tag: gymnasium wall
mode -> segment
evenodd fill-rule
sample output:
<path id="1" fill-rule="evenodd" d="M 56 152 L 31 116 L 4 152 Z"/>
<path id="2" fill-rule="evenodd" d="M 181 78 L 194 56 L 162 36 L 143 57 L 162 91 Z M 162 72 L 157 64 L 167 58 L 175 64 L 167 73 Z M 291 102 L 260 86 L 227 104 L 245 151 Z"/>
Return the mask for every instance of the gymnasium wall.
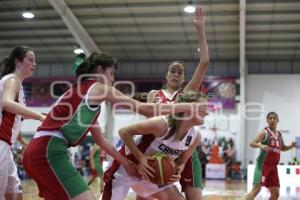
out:
<path id="1" fill-rule="evenodd" d="M 127 61 L 120 61 L 118 64 L 118 68 L 116 72 L 116 77 L 124 79 L 133 77 L 138 78 L 156 78 L 154 79 L 163 78 L 167 70 L 167 66 L 170 61 L 169 60 L 165 61 L 154 61 L 156 62 L 144 61 L 135 62 Z M 253 60 L 247 61 L 248 69 L 248 74 L 300 74 L 300 61 L 264 61 L 262 60 L 258 61 Z M 36 69 L 34 73 L 34 77 L 65 77 L 69 76 L 73 78 L 74 74 L 71 69 L 72 63 L 38 63 L 38 67 Z M 236 60 L 218 60 L 210 60 L 209 67 L 206 76 L 231 76 L 239 77 L 239 62 Z M 186 66 L 186 79 L 191 78 L 193 72 L 198 63 L 198 58 L 193 59 L 195 60 L 189 61 L 183 61 Z"/>
<path id="2" fill-rule="evenodd" d="M 248 145 L 254 138 L 259 131 L 267 125 L 266 120 L 266 114 L 271 111 L 277 112 L 280 120 L 278 126 L 282 131 L 283 137 L 286 144 L 289 145 L 296 136 L 300 136 L 299 114 L 300 112 L 300 95 L 299 91 L 300 85 L 300 75 L 248 75 L 246 81 L 246 103 L 258 103 L 257 105 L 261 104 L 264 112 L 255 112 L 248 115 L 255 119 L 248 119 L 246 125 L 246 155 L 247 161 L 254 161 L 258 154 L 258 150 L 255 150 Z M 295 148 L 291 151 L 285 152 L 281 154 L 281 162 L 287 163 L 296 153 Z M 254 106 L 253 109 L 259 109 L 259 106 Z"/>

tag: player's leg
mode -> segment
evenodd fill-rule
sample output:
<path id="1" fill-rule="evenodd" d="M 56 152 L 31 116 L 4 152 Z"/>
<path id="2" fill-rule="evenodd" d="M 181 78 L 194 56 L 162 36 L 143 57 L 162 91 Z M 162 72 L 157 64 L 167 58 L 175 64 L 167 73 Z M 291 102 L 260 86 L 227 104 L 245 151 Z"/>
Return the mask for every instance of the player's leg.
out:
<path id="1" fill-rule="evenodd" d="M 7 161 L 8 159 L 9 152 L 8 143 L 7 145 L 4 141 L 0 140 L 0 175 L 0 200 L 4 200 L 4 194 L 5 196 L 8 180 L 8 171 L 9 165 Z"/>
<path id="2" fill-rule="evenodd" d="M 253 200 L 257 195 L 260 192 L 262 185 L 261 186 L 262 181 L 263 167 L 263 163 L 261 163 L 257 162 L 255 168 L 253 182 L 253 186 L 251 191 L 247 194 L 246 199 L 247 200 Z"/>
<path id="3" fill-rule="evenodd" d="M 6 200 L 22 200 L 22 193 L 21 186 L 21 182 L 18 176 L 17 169 L 17 168 L 14 162 L 12 153 L 10 152 L 9 158 L 7 161 L 9 165 L 8 172 L 8 179 L 7 183 L 6 194 L 5 193 Z"/>
<path id="4" fill-rule="evenodd" d="M 262 186 L 260 185 L 262 184 L 253 184 L 252 190 L 247 194 L 246 199 L 247 200 L 254 200 L 257 195 L 260 191 Z"/>
<path id="5" fill-rule="evenodd" d="M 151 196 L 153 199 L 166 200 L 171 200 L 169 199 L 176 200 L 185 200 L 185 199 L 182 195 L 178 190 L 175 185 L 172 187 L 170 187 L 165 190 L 159 192 Z"/>
<path id="6" fill-rule="evenodd" d="M 28 173 L 37 183 L 39 190 L 39 195 L 45 199 L 58 199 L 62 200 L 76 198 L 76 197 L 80 199 L 80 197 L 84 196 L 86 200 L 93 199 L 90 192 L 87 184 L 79 173 L 68 159 L 67 151 L 67 147 L 62 139 L 51 136 L 43 136 L 45 137 L 35 138 L 31 140 L 24 154 L 23 163 L 25 169 Z"/>
<path id="7" fill-rule="evenodd" d="M 270 187 L 268 188 L 271 194 L 270 198 L 268 199 L 271 200 L 278 200 L 279 196 L 279 187 Z"/>
<path id="8" fill-rule="evenodd" d="M 192 156 L 188 161 L 185 166 L 185 168 L 182 173 L 180 183 L 182 187 L 182 192 L 184 192 L 187 199 L 188 200 L 201 200 L 202 196 L 202 191 L 203 187 L 202 182 L 202 173 L 201 164 L 199 160 L 198 153 L 195 149 Z"/>
<path id="9" fill-rule="evenodd" d="M 273 165 L 272 168 L 271 172 L 268 178 L 268 184 L 266 185 L 268 188 L 271 194 L 270 198 L 268 199 L 272 200 L 276 200 L 278 199 L 280 194 L 279 189 L 280 186 L 278 172 L 277 165 Z"/>

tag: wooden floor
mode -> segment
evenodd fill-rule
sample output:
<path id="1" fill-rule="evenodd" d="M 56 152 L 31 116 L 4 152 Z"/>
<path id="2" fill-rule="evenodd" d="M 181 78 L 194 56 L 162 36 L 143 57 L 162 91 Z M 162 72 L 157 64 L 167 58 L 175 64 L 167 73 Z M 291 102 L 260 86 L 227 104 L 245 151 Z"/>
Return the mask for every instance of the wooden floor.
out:
<path id="1" fill-rule="evenodd" d="M 214 181 L 210 180 L 205 182 L 205 188 L 203 192 L 203 200 L 241 200 L 245 199 L 247 191 L 246 181 Z M 22 182 L 23 190 L 23 200 L 39 200 L 42 199 L 38 197 L 38 193 L 36 185 L 32 180 L 27 180 Z M 296 195 L 281 194 L 280 200 L 300 200 L 300 193 Z M 90 186 L 98 200 L 99 196 L 99 192 L 97 188 L 97 181 L 93 181 L 95 182 Z M 261 195 L 255 199 L 258 200 L 263 200 L 268 199 L 268 195 Z M 135 195 L 132 193 L 130 193 L 126 200 L 131 200 L 135 199 Z"/>

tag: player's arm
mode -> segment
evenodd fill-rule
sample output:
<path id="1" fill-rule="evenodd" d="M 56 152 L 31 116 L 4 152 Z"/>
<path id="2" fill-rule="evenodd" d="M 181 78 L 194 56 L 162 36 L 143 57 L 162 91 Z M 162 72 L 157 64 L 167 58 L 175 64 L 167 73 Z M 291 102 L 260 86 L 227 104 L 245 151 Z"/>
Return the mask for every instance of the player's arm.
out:
<path id="1" fill-rule="evenodd" d="M 147 135 L 151 134 L 155 137 L 160 137 L 164 135 L 167 131 L 167 124 L 165 120 L 160 117 L 152 117 L 154 118 L 147 119 L 125 127 L 121 128 L 119 131 L 120 138 L 124 141 L 124 143 L 130 150 L 130 151 L 138 161 L 139 163 L 138 165 L 138 169 L 140 173 L 143 177 L 147 178 L 154 175 L 150 172 L 154 170 L 148 165 L 148 159 L 150 159 L 150 157 L 143 154 L 139 149 L 135 143 L 133 137 L 135 135 Z"/>
<path id="2" fill-rule="evenodd" d="M 90 152 L 89 157 L 90 165 L 93 170 L 95 169 L 94 156 L 98 148 L 97 144 L 94 144 Z"/>
<path id="3" fill-rule="evenodd" d="M 111 156 L 115 159 L 125 167 L 129 175 L 134 176 L 135 174 L 135 169 L 132 165 L 127 159 L 127 158 L 122 155 L 116 150 L 114 146 L 110 144 L 108 140 L 104 137 L 100 128 L 100 126 L 98 122 L 95 122 L 91 128 L 90 131 L 96 143 L 105 151 Z"/>
<path id="4" fill-rule="evenodd" d="M 201 136 L 199 132 L 198 133 L 194 141 L 189 147 L 188 149 L 184 151 L 181 155 L 176 161 L 176 162 L 178 166 L 181 171 L 180 170 L 180 174 L 184 168 L 184 167 L 186 163 L 192 155 L 197 146 L 200 144 L 201 140 Z"/>
<path id="5" fill-rule="evenodd" d="M 17 137 L 18 142 L 25 147 L 28 145 L 28 141 L 24 138 L 23 134 L 20 132 Z"/>
<path id="6" fill-rule="evenodd" d="M 297 146 L 296 142 L 292 142 L 290 145 L 286 146 L 282 138 L 281 137 L 282 146 L 281 147 L 281 151 L 287 151 L 293 149 L 291 148 L 296 148 Z"/>
<path id="7" fill-rule="evenodd" d="M 174 113 L 178 113 L 188 111 L 194 109 L 194 106 L 200 106 L 199 109 L 202 109 L 204 113 L 206 109 L 201 107 L 200 104 L 187 103 L 169 104 L 144 103 L 140 102 L 133 99 L 125 95 L 118 90 L 110 86 L 105 85 L 99 83 L 93 87 L 90 93 L 88 101 L 90 105 L 99 105 L 102 101 L 106 100 L 114 104 L 114 106 L 121 105 L 135 112 L 139 113 L 148 117 L 151 117 L 159 115 L 164 115 Z"/>
<path id="8" fill-rule="evenodd" d="M 5 81 L 3 92 L 2 101 L 2 109 L 9 112 L 14 114 L 23 116 L 25 118 L 33 119 L 43 121 L 46 117 L 40 113 L 36 112 L 17 102 L 15 100 L 21 86 L 19 82 L 19 81 L 14 78 L 9 78 L 9 79 Z"/>
<path id="9" fill-rule="evenodd" d="M 209 55 L 207 42 L 205 34 L 204 24 L 205 18 L 204 8 L 199 6 L 197 6 L 196 10 L 195 15 L 193 18 L 193 22 L 195 25 L 197 32 L 198 39 L 200 51 L 200 60 L 198 65 L 191 79 L 186 86 L 185 85 L 184 91 L 190 91 L 188 90 L 198 91 L 199 88 L 203 80 L 208 67 L 209 61 Z"/>
<path id="10" fill-rule="evenodd" d="M 256 148 L 260 148 L 261 150 L 268 151 L 269 149 L 270 148 L 266 145 L 263 145 L 262 143 L 266 138 L 265 139 L 266 135 L 266 134 L 265 130 L 262 130 L 250 144 L 251 147 Z"/>
<path id="11" fill-rule="evenodd" d="M 176 160 L 177 168 L 177 174 L 171 176 L 170 180 L 169 178 L 169 183 L 176 182 L 180 180 L 182 171 L 184 170 L 185 165 L 188 160 L 192 155 L 197 146 L 200 144 L 201 140 L 201 136 L 199 132 L 198 133 L 194 141 L 189 147 L 189 148 L 182 153 Z"/>

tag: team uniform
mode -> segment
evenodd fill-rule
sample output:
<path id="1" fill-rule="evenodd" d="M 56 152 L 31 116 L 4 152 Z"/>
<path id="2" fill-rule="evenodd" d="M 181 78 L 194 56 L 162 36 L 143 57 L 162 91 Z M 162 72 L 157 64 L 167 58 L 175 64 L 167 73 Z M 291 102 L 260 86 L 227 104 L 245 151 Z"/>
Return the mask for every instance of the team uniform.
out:
<path id="1" fill-rule="evenodd" d="M 86 134 L 90 131 L 91 127 L 96 121 L 100 113 L 101 107 L 100 106 L 90 106 L 87 101 L 90 90 L 92 89 L 97 82 L 93 79 L 89 79 L 79 85 L 75 85 L 64 94 L 56 103 L 52 108 L 46 119 L 43 122 L 30 142 L 25 152 L 23 162 L 25 170 L 37 183 L 39 190 L 39 195 L 47 200 L 51 200 L 55 199 L 64 200 L 72 198 L 83 192 L 89 190 L 87 183 L 82 178 L 80 174 L 73 166 L 68 157 L 67 150 L 69 146 L 77 146 L 85 138 Z"/>
<path id="2" fill-rule="evenodd" d="M 130 188 L 132 188 L 140 197 L 147 198 L 156 193 L 165 190 L 165 189 L 173 186 L 173 184 L 169 184 L 161 187 L 159 187 L 155 184 L 151 183 L 150 181 L 129 176 L 126 171 L 124 167 L 118 162 L 115 159 L 112 164 L 108 170 L 104 174 L 104 179 L 105 185 L 104 192 L 102 198 L 104 200 L 121 200 L 125 198 Z M 187 150 L 192 143 L 194 142 L 197 135 L 197 131 L 192 127 L 181 141 L 175 140 L 174 135 L 167 139 L 163 138 L 168 134 L 168 130 L 162 137 L 155 137 L 152 135 L 143 135 L 135 137 L 134 140 L 140 151 L 147 155 L 152 155 L 156 153 L 163 153 L 169 155 L 171 158 L 176 159 L 181 155 L 183 151 Z M 124 155 L 131 161 L 137 164 L 139 163 L 124 144 L 120 151 L 120 153 Z M 161 117 L 168 123 L 165 115 Z"/>
<path id="3" fill-rule="evenodd" d="M 3 77 L 0 81 L 0 200 L 3 200 L 5 193 L 21 193 L 21 183 L 17 173 L 17 169 L 13 159 L 13 155 L 11 149 L 11 145 L 15 143 L 17 137 L 20 131 L 22 121 L 23 117 L 21 115 L 17 115 L 3 110 L 2 107 L 2 99 L 3 95 L 4 85 L 7 80 L 11 78 L 15 78 L 16 80 L 20 81 L 16 75 L 12 74 L 8 74 Z M 21 104 L 25 105 L 24 94 L 21 82 L 20 83 L 21 86 L 15 99 L 15 101 Z"/>
<path id="4" fill-rule="evenodd" d="M 93 157 L 94 159 L 94 161 L 95 169 L 91 171 L 91 174 L 94 176 L 103 176 L 103 168 L 101 164 L 100 157 L 100 151 L 101 150 L 97 149 Z"/>
<path id="5" fill-rule="evenodd" d="M 182 192 L 184 192 L 186 187 L 189 186 L 196 188 L 200 188 L 203 189 L 202 178 L 202 173 L 201 164 L 199 159 L 197 150 L 194 150 L 192 156 L 187 162 L 183 171 L 181 175 L 180 183 L 182 188 Z M 161 90 L 156 94 L 155 98 L 155 102 L 160 103 L 174 103 L 178 94 L 180 94 L 182 90 L 180 89 L 176 91 L 170 96 L 165 90 Z"/>
<path id="6" fill-rule="evenodd" d="M 254 176 L 253 184 L 260 184 L 266 187 L 280 187 L 277 166 L 280 160 L 280 153 L 282 146 L 282 136 L 280 132 L 278 130 L 278 134 L 276 138 L 275 134 L 267 127 L 265 129 L 265 136 L 264 140 L 261 144 L 267 145 L 270 149 L 270 151 L 266 152 L 261 150 L 259 155 L 257 159 Z"/>

